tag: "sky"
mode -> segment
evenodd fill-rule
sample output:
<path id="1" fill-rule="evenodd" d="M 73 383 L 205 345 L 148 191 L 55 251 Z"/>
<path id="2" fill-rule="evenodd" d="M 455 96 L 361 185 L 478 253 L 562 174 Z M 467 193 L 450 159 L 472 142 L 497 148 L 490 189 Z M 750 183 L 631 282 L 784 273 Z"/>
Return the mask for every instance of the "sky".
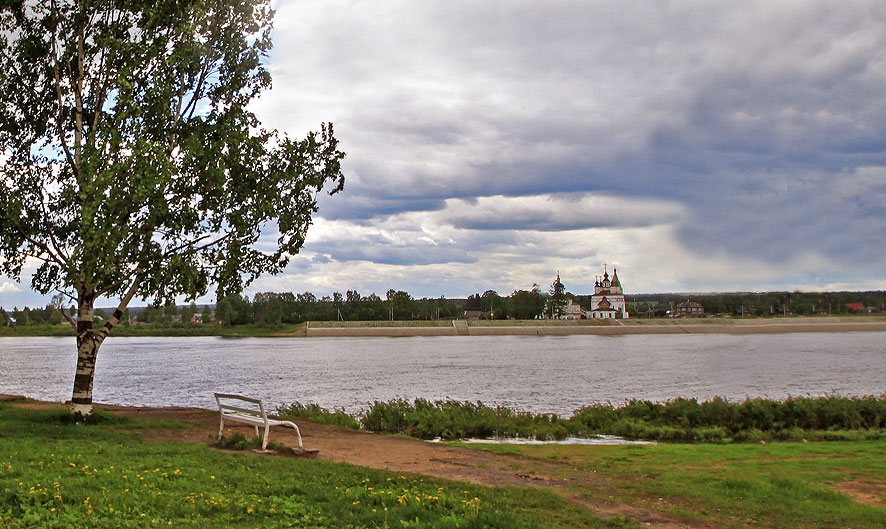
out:
<path id="1" fill-rule="evenodd" d="M 322 197 L 305 245 L 281 275 L 260 277 L 246 292 L 384 293 L 389 289 L 406 290 L 415 297 L 462 297 L 491 288 L 504 295 L 537 284 L 546 291 L 558 272 L 568 291 L 587 295 L 605 266 L 617 269 L 626 293 L 787 290 L 884 290 L 886 283 L 886 13 L 881 0 L 719 1 L 505 1 L 279 0 L 269 66 L 275 85 L 253 105 L 263 124 L 298 137 L 330 120 L 344 152 L 345 191 Z M 46 303 L 23 283 L 0 277 L 0 306 Z"/>

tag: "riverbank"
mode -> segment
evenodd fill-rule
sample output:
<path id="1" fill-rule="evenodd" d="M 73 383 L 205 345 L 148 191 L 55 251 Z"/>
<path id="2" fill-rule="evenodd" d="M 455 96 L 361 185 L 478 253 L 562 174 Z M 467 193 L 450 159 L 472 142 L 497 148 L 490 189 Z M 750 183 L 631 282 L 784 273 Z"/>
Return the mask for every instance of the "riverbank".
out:
<path id="1" fill-rule="evenodd" d="M 251 324 L 232 327 L 206 324 L 172 325 L 119 325 L 112 331 L 114 337 L 179 337 L 202 336 L 243 337 L 374 337 L 536 335 L 616 335 L 639 334 L 760 334 L 806 332 L 886 332 L 886 315 L 861 315 L 857 316 L 805 316 L 758 318 L 663 318 L 616 320 L 466 320 L 355 321 L 324 321 L 266 326 Z M 0 327 L 0 337 L 39 336 L 73 336 L 74 332 L 69 325 L 44 325 Z"/>
<path id="2" fill-rule="evenodd" d="M 455 336 L 533 335 L 616 335 L 639 334 L 759 334 L 805 332 L 886 332 L 886 316 L 833 316 L 829 317 L 748 318 L 667 319 L 601 320 L 527 320 L 432 322 L 308 322 L 304 330 L 306 336 L 311 337 L 347 336 L 351 337 Z M 421 326 L 417 323 L 429 323 L 435 325 Z"/>

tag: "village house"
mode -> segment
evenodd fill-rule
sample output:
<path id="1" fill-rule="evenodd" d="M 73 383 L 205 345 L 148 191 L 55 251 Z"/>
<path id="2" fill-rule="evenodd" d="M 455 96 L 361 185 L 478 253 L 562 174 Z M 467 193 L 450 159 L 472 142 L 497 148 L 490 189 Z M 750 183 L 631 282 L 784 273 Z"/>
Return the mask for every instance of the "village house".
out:
<path id="1" fill-rule="evenodd" d="M 586 311 L 584 311 L 579 303 L 575 300 L 569 299 L 566 304 L 563 308 L 559 319 L 573 320 L 582 319 Z"/>
<path id="2" fill-rule="evenodd" d="M 676 304 L 671 313 L 671 317 L 703 317 L 705 314 L 704 307 L 698 302 L 686 300 L 687 301 Z"/>

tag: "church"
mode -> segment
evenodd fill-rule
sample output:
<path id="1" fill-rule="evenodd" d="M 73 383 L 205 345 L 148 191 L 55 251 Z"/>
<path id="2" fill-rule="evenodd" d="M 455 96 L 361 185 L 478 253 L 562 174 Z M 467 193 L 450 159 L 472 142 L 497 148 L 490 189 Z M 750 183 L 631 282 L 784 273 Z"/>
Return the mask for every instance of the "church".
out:
<path id="1" fill-rule="evenodd" d="M 604 264 L 604 275 L 595 281 L 595 291 L 591 298 L 590 311 L 587 312 L 587 317 L 594 319 L 627 319 L 629 316 L 626 305 L 623 289 L 617 275 L 617 269 L 613 269 L 613 274 L 610 280 Z"/>

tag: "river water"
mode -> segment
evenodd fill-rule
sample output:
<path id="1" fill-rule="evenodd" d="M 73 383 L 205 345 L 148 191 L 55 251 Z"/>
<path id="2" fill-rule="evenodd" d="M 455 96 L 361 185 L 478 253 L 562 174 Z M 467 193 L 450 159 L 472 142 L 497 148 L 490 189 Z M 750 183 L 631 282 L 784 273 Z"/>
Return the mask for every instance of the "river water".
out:
<path id="1" fill-rule="evenodd" d="M 129 405 L 214 407 L 213 392 L 232 392 L 262 398 L 273 407 L 297 401 L 357 411 L 376 401 L 398 397 L 466 400 L 505 405 L 528 411 L 567 414 L 586 404 L 608 402 L 618 404 L 634 398 L 662 401 L 682 396 L 704 399 L 719 395 L 731 399 L 762 396 L 777 398 L 811 394 L 878 395 L 886 391 L 886 332 L 733 335 L 513 336 L 463 337 L 349 338 L 109 338 L 99 352 L 94 389 L 94 401 Z M 58 401 L 70 399 L 76 356 L 74 338 L 0 338 L 0 392 Z"/>

